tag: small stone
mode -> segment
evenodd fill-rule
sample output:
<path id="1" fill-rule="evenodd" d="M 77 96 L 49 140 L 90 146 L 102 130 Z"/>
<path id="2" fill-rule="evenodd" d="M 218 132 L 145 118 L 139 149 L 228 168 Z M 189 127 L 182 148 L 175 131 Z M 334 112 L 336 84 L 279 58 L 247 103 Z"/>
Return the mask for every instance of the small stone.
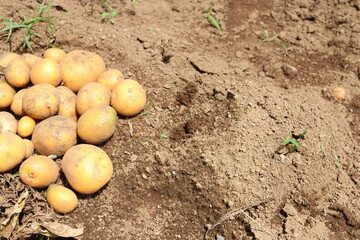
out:
<path id="1" fill-rule="evenodd" d="M 144 173 L 141 175 L 143 179 L 147 179 L 148 178 L 146 174 Z"/>
<path id="2" fill-rule="evenodd" d="M 298 212 L 297 211 L 294 206 L 290 204 L 286 204 L 283 209 L 284 212 L 286 213 L 290 216 L 296 216 Z"/>
<path id="3" fill-rule="evenodd" d="M 286 156 L 284 154 L 280 154 L 280 162 L 284 164 L 286 159 Z"/>
<path id="4" fill-rule="evenodd" d="M 151 172 L 151 168 L 150 167 L 146 167 L 145 170 L 148 174 L 149 173 Z"/>
<path id="5" fill-rule="evenodd" d="M 138 156 L 134 154 L 132 156 L 131 154 L 130 161 L 131 162 L 135 162 L 138 158 Z"/>
<path id="6" fill-rule="evenodd" d="M 241 58 L 243 56 L 241 51 L 236 51 L 235 55 L 237 58 Z"/>
<path id="7" fill-rule="evenodd" d="M 216 240 L 225 240 L 225 238 L 224 237 L 220 235 L 216 235 Z"/>

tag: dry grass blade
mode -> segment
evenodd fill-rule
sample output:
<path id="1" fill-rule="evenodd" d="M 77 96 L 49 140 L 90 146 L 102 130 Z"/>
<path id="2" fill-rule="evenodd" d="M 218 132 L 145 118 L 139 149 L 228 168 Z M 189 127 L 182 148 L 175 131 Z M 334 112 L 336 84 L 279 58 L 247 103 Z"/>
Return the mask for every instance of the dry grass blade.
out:
<path id="1" fill-rule="evenodd" d="M 233 218 L 241 213 L 242 213 L 253 221 L 257 223 L 265 232 L 274 237 L 276 237 L 267 230 L 259 223 L 245 212 L 245 211 L 258 206 L 261 205 L 262 205 L 274 200 L 273 198 L 266 200 L 249 206 L 245 208 L 239 208 L 232 211 L 228 213 L 223 216 L 214 224 L 208 228 L 205 234 L 205 240 L 209 239 L 208 238 L 208 235 L 207 237 L 209 231 L 220 225 L 224 222 Z"/>

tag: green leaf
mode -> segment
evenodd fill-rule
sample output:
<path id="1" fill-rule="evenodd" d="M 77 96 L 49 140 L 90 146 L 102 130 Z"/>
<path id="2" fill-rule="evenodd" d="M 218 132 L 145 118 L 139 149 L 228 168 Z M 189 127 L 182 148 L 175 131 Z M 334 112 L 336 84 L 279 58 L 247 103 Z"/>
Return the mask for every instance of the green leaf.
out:
<path id="1" fill-rule="evenodd" d="M 108 17 L 109 13 L 107 12 L 103 12 L 101 16 L 102 21 L 103 20 L 107 17 Z"/>
<path id="2" fill-rule="evenodd" d="M 160 134 L 160 136 L 166 139 L 169 139 L 170 137 L 168 135 L 164 134 Z"/>
<path id="3" fill-rule="evenodd" d="M 117 13 L 117 11 L 115 9 L 113 12 L 112 10 L 111 17 L 111 18 L 115 17 Z"/>
<path id="4" fill-rule="evenodd" d="M 302 138 L 306 135 L 307 131 L 306 127 L 303 132 L 300 136 L 300 138 Z"/>
<path id="5" fill-rule="evenodd" d="M 289 151 L 292 152 L 296 151 L 299 146 L 299 142 L 294 139 L 286 139 L 283 141 L 283 145 L 286 145 L 293 144 L 293 146 L 289 146 Z"/>
<path id="6" fill-rule="evenodd" d="M 115 20 L 111 18 L 110 20 L 109 18 L 109 22 L 113 24 L 114 24 Z"/>
<path id="7" fill-rule="evenodd" d="M 214 16 L 210 15 L 208 16 L 213 25 L 219 30 L 221 30 L 221 28 L 218 22 Z"/>

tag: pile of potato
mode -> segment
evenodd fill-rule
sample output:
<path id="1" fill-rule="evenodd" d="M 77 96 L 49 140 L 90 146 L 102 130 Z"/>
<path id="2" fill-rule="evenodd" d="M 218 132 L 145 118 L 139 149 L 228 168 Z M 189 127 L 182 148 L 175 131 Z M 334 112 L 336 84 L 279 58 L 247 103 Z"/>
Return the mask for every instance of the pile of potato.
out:
<path id="1" fill-rule="evenodd" d="M 43 57 L 39 57 L 32 54 L 19 55 L 14 53 L 5 53 L 0 58 L 0 173 L 7 172 L 20 166 L 19 173 L 21 180 L 26 184 L 35 188 L 47 188 L 47 199 L 50 205 L 59 213 L 68 213 L 76 208 L 78 200 L 76 194 L 69 188 L 56 184 L 61 169 L 72 189 L 81 194 L 93 194 L 108 183 L 113 173 L 113 164 L 108 155 L 96 145 L 107 141 L 115 132 L 118 115 L 125 116 L 134 116 L 143 110 L 146 100 L 146 95 L 142 86 L 135 80 L 125 79 L 120 71 L 113 69 L 106 70 L 105 63 L 99 55 L 91 52 L 80 50 L 75 50 L 66 54 L 62 49 L 52 48 L 44 52 Z M 60 168 L 53 159 L 61 157 Z"/>

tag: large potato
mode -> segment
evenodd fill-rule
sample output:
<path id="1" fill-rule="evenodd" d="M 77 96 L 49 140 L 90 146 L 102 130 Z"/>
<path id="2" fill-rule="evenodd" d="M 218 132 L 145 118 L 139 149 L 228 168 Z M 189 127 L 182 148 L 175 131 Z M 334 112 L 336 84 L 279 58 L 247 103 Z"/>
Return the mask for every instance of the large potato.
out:
<path id="1" fill-rule="evenodd" d="M 110 104 L 111 93 L 110 89 L 106 86 L 100 83 L 96 82 L 91 82 L 86 84 L 80 89 L 80 90 L 77 95 L 76 100 L 76 109 L 78 114 L 80 115 L 84 114 L 87 110 L 93 107 L 104 106 L 109 106 Z"/>
<path id="2" fill-rule="evenodd" d="M 77 125 L 77 131 L 78 135 L 84 142 L 94 144 L 99 144 L 109 139 L 113 134 L 115 132 L 117 120 L 117 113 L 112 107 L 108 106 L 102 106 L 96 107 L 90 109 L 83 114 L 79 119 Z"/>
<path id="3" fill-rule="evenodd" d="M 77 121 L 76 104 L 76 95 L 73 91 L 68 88 L 64 86 L 58 86 L 56 89 L 57 92 L 60 98 L 60 104 L 59 108 L 58 115 L 63 116 L 69 117 L 73 119 L 75 121 Z"/>
<path id="4" fill-rule="evenodd" d="M 55 87 L 47 83 L 42 83 L 33 86 L 27 89 L 23 97 L 22 102 L 22 106 L 25 113 L 29 116 L 35 119 L 44 119 L 50 117 L 54 115 L 58 112 L 60 101 L 58 94 Z"/>
<path id="5" fill-rule="evenodd" d="M 11 113 L 5 111 L 1 111 L 0 114 L 0 133 L 5 133 L 7 132 L 16 133 L 17 129 L 18 122 L 15 118 Z"/>
<path id="6" fill-rule="evenodd" d="M 69 88 L 74 92 L 78 92 L 82 86 L 89 82 L 93 82 L 96 81 L 100 74 L 105 71 L 105 64 L 102 58 L 98 55 L 87 51 L 79 50 L 75 50 L 65 55 L 65 57 L 61 60 L 60 64 L 63 71 L 63 81 L 65 86 Z"/>
<path id="7" fill-rule="evenodd" d="M 39 61 L 35 64 L 33 66 L 30 73 L 30 79 L 33 84 L 46 83 L 48 83 L 56 87 L 57 86 L 61 83 L 63 73 L 60 66 L 57 61 L 53 59 L 47 58 L 49 59 L 43 59 Z"/>
<path id="8" fill-rule="evenodd" d="M 17 135 L 13 133 L 1 133 L 0 136 L 0 172 L 5 172 L 15 167 L 21 163 L 25 156 L 26 152 L 26 147 L 25 143 L 22 138 L 21 138 Z"/>
<path id="9" fill-rule="evenodd" d="M 51 155 L 62 156 L 66 151 L 77 143 L 76 122 L 69 117 L 59 116 L 54 116 L 49 118 L 42 121 L 36 125 L 31 138 L 32 141 L 36 150 L 43 155 Z"/>
<path id="10" fill-rule="evenodd" d="M 73 189 L 78 192 L 84 194 L 90 194 L 94 193 L 104 186 L 111 179 L 113 172 L 113 165 L 108 155 L 101 149 L 93 145 L 87 144 L 80 144 L 71 148 L 66 152 L 61 161 L 61 168 L 67 180 Z"/>

